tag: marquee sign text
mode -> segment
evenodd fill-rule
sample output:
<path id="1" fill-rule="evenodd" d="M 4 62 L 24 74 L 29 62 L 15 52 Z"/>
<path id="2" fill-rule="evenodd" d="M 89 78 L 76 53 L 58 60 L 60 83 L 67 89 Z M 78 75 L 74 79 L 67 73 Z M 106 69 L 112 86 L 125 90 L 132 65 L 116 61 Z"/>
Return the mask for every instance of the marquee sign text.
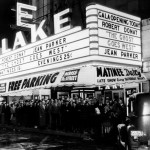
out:
<path id="1" fill-rule="evenodd" d="M 120 83 L 123 84 L 121 83 L 133 82 L 131 81 L 135 82 L 144 80 L 145 78 L 146 77 L 142 76 L 141 71 L 139 68 L 134 68 L 136 69 L 130 68 L 124 68 L 106 67 L 100 66 L 102 67 L 97 67 L 97 82 L 103 84 L 101 83 L 112 84 Z"/>
<path id="2" fill-rule="evenodd" d="M 46 85 L 54 83 L 56 81 L 57 77 L 59 74 L 59 72 L 57 72 L 53 74 L 49 74 L 35 77 L 23 79 L 22 81 L 22 79 L 14 81 L 9 82 L 8 92 L 9 91 L 14 91 L 28 88 L 42 86 L 42 85 Z"/>
<path id="3" fill-rule="evenodd" d="M 123 14 L 118 14 L 112 9 L 111 8 L 109 13 L 108 10 L 103 9 L 99 9 L 98 12 L 98 24 L 99 30 L 98 28 L 99 42 L 99 55 L 102 55 L 107 57 L 116 58 L 126 59 L 128 60 L 141 61 L 141 40 L 140 25 L 140 21 L 135 19 L 134 17 L 129 18 L 126 16 L 121 15 Z"/>
<path id="4" fill-rule="evenodd" d="M 17 3 L 17 25 L 29 28 L 31 29 L 31 43 L 36 42 L 38 38 L 43 39 L 48 37 L 43 28 L 45 24 L 46 20 L 43 20 L 37 27 L 37 25 L 32 23 L 28 23 L 28 20 L 33 18 L 33 15 L 28 13 L 29 10 L 31 12 L 36 11 L 36 7 L 20 3 Z M 69 9 L 67 9 L 59 13 L 54 15 L 54 34 L 56 34 L 64 31 L 67 30 L 71 29 L 71 25 L 70 18 L 66 16 L 72 11 Z M 25 37 L 23 32 L 20 31 L 16 33 L 16 36 L 14 41 L 13 50 L 24 46 L 28 44 L 26 37 Z M 7 39 L 2 39 L 2 53 L 5 53 L 12 50 L 8 48 L 8 43 Z M 25 9 L 26 10 L 28 10 L 28 11 L 22 11 Z M 67 25 L 63 25 L 66 24 L 67 22 Z M 27 23 L 24 22 L 26 22 L 27 20 Z M 64 17 L 65 16 L 67 17 Z"/>

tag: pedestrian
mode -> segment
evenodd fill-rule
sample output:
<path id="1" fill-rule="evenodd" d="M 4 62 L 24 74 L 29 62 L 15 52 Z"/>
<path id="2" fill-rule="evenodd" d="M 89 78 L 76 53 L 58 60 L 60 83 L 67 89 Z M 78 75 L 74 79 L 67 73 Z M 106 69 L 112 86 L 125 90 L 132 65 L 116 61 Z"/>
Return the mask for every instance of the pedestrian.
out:
<path id="1" fill-rule="evenodd" d="M 77 117 L 77 111 L 76 102 L 72 102 L 71 109 L 70 108 L 71 122 L 71 131 L 76 132 L 77 132 L 77 120 L 78 122 Z"/>
<path id="2" fill-rule="evenodd" d="M 5 123 L 5 124 L 10 125 L 11 114 L 10 105 L 7 103 L 5 103 L 4 113 Z"/>
<path id="3" fill-rule="evenodd" d="M 50 119 L 49 114 L 49 100 L 46 100 L 45 103 L 45 109 L 46 121 L 46 128 L 50 127 L 49 126 L 49 117 Z"/>
<path id="4" fill-rule="evenodd" d="M 119 108 L 118 121 L 119 119 L 118 123 L 124 123 L 126 119 L 126 108 L 125 104 L 124 104 L 122 99 L 120 97 L 119 102 Z"/>
<path id="5" fill-rule="evenodd" d="M 95 105 L 95 127 L 94 131 L 96 139 L 96 140 L 100 140 L 102 138 L 103 134 L 103 131 L 102 133 L 103 129 L 103 126 L 102 126 L 104 119 L 104 115 L 105 109 L 106 109 L 104 104 L 103 103 L 102 99 L 101 99 L 97 100 L 97 101 Z"/>
<path id="6" fill-rule="evenodd" d="M 40 100 L 39 111 L 39 127 L 40 129 L 44 129 L 46 124 L 46 120 L 45 111 L 45 101 L 44 100 Z"/>
<path id="7" fill-rule="evenodd" d="M 10 111 L 11 115 L 10 118 L 11 124 L 15 125 L 16 123 L 16 108 L 15 103 L 11 103 L 13 104 L 10 104 Z"/>

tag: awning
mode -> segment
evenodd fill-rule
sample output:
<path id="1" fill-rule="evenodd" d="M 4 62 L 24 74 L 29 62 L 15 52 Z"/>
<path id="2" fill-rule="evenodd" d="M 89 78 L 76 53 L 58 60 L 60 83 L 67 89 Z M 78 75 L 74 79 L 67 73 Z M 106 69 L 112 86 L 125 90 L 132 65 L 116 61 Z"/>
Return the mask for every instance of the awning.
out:
<path id="1" fill-rule="evenodd" d="M 22 91 L 16 91 L 8 92 L 0 93 L 0 96 L 29 96 L 33 95 L 33 91 L 31 90 L 24 90 Z"/>
<path id="2" fill-rule="evenodd" d="M 141 69 L 139 68 L 120 67 L 100 66 L 85 66 L 87 67 L 73 68 L 75 69 L 56 71 L 57 72 L 52 72 L 45 74 L 41 74 L 33 76 L 25 77 L 23 77 L 19 79 L 7 81 L 6 83 L 0 83 L 1 84 L 3 85 L 3 90 L 6 89 L 6 91 L 0 94 L 1 95 L 32 95 L 32 90 L 39 88 L 47 88 L 56 87 L 71 86 L 94 87 L 112 85 L 118 85 L 136 82 L 138 83 L 146 81 L 145 75 L 141 73 Z M 4 89 L 4 85 L 6 86 Z"/>

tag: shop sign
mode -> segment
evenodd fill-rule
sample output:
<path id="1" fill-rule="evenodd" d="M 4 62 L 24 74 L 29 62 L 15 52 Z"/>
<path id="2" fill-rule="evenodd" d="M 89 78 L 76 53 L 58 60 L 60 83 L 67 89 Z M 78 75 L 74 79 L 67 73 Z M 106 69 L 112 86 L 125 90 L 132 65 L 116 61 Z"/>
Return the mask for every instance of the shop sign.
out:
<path id="1" fill-rule="evenodd" d="M 0 93 L 5 92 L 6 92 L 6 83 L 0 83 Z"/>
<path id="2" fill-rule="evenodd" d="M 73 70 L 65 71 L 65 72 L 61 79 L 61 82 L 77 82 L 78 78 L 79 69 L 77 69 Z"/>
<path id="3" fill-rule="evenodd" d="M 144 81 L 145 79 L 145 78 L 141 73 L 141 72 L 140 68 L 121 68 L 113 67 L 109 67 L 99 66 L 101 67 L 97 67 L 97 83 L 104 84 L 108 84 L 106 85 L 113 84 L 118 84 L 131 82 Z"/>
<path id="4" fill-rule="evenodd" d="M 11 77 L 18 76 L 30 73 L 34 73 L 40 71 L 44 71 L 48 69 L 54 69 L 58 67 L 60 67 L 60 63 L 68 62 L 72 62 L 69 60 L 78 60 L 79 58 L 83 58 L 87 56 L 89 56 L 89 29 L 86 29 L 81 31 L 81 27 L 80 26 L 72 28 L 71 25 L 71 21 L 67 22 L 70 18 L 66 16 L 70 13 L 70 9 L 67 9 L 54 16 L 55 23 L 57 24 L 55 31 L 60 31 L 54 33 L 56 34 L 47 38 L 47 36 L 43 29 L 44 25 L 44 22 L 42 21 L 35 31 L 32 27 L 34 26 L 33 24 L 27 25 L 27 27 L 31 27 L 31 39 L 35 38 L 31 40 L 31 44 L 27 44 L 25 37 L 22 32 L 17 32 L 14 44 L 14 48 L 12 48 L 17 50 L 12 50 L 8 53 L 5 54 L 0 57 L 0 75 L 1 79 L 3 79 Z M 24 25 L 24 20 L 32 18 L 30 16 L 31 15 L 32 15 L 31 11 L 32 12 L 34 8 L 26 6 L 26 4 L 20 4 L 19 2 L 17 13 L 19 13 L 20 21 L 23 23 L 19 25 Z M 8 44 L 6 39 L 2 39 L 2 49 L 5 53 L 8 49 Z M 65 25 L 68 22 L 69 24 L 66 26 L 62 26 L 62 21 Z M 40 38 L 38 39 L 43 39 L 36 42 L 36 40 L 34 40 L 38 37 Z M 58 24 L 61 29 L 57 29 Z M 24 10 L 26 10 L 26 13 L 24 13 Z M 58 34 L 55 33 L 60 33 Z"/>
<path id="5" fill-rule="evenodd" d="M 124 88 L 124 84 L 118 84 L 120 85 L 115 84 L 113 85 L 109 86 L 111 85 L 106 85 L 105 89 L 112 89 L 110 90 L 115 89 L 120 89 Z"/>
<path id="6" fill-rule="evenodd" d="M 32 24 L 31 24 L 33 17 L 32 12 L 37 10 L 37 7 L 35 6 L 25 4 L 21 3 L 18 3 L 17 1 L 17 26 L 23 26 L 21 27 L 31 28 Z"/>
<path id="7" fill-rule="evenodd" d="M 136 93 L 136 88 L 129 88 L 131 89 L 126 89 L 126 97 L 128 97 L 134 93 Z"/>
<path id="8" fill-rule="evenodd" d="M 41 86 L 54 84 L 56 80 L 58 75 L 59 75 L 59 72 L 55 72 L 57 73 L 51 74 L 43 75 L 35 77 L 27 78 L 14 81 L 9 82 L 8 91 L 13 91 L 20 90 L 28 88 L 37 87 Z"/>
<path id="9" fill-rule="evenodd" d="M 120 58 L 128 60 L 141 61 L 141 40 L 140 21 L 141 21 L 140 18 L 130 15 L 105 7 L 99 6 L 98 13 L 98 24 L 99 48 L 99 54 L 104 56 L 116 58 Z"/>
<path id="10" fill-rule="evenodd" d="M 43 30 L 46 20 L 42 20 L 38 27 L 37 26 L 37 25 L 30 21 L 28 21 L 33 19 L 33 14 L 30 12 L 36 11 L 37 8 L 34 6 L 24 4 L 20 3 L 17 3 L 17 25 L 20 26 L 28 28 L 32 29 L 31 30 L 31 43 L 36 42 L 39 38 L 42 39 L 46 38 L 48 37 L 44 30 Z M 54 34 L 57 34 L 64 31 L 71 29 L 71 24 L 70 17 L 67 17 L 70 12 L 71 14 L 71 9 L 67 9 L 59 13 L 54 15 Z M 28 43 L 26 38 L 25 37 L 23 32 L 20 31 L 16 33 L 16 36 L 14 41 L 13 50 L 17 49 L 20 47 L 26 46 Z M 7 53 L 5 52 L 12 50 L 8 48 L 8 43 L 7 39 L 3 39 L 2 42 L 2 53 Z"/>

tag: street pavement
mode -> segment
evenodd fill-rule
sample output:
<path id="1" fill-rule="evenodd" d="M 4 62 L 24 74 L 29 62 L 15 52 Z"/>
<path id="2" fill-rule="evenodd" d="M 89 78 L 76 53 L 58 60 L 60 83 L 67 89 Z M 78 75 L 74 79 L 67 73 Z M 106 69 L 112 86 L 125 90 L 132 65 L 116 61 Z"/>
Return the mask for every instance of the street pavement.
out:
<path id="1" fill-rule="evenodd" d="M 114 150 L 114 147 L 110 144 L 108 142 L 104 143 L 103 142 L 97 143 L 92 139 L 87 136 L 79 136 L 81 137 L 73 136 L 67 136 L 60 134 L 45 134 L 45 132 L 35 132 L 25 131 L 13 128 L 7 128 L 3 127 L 0 131 L 0 150 Z"/>

